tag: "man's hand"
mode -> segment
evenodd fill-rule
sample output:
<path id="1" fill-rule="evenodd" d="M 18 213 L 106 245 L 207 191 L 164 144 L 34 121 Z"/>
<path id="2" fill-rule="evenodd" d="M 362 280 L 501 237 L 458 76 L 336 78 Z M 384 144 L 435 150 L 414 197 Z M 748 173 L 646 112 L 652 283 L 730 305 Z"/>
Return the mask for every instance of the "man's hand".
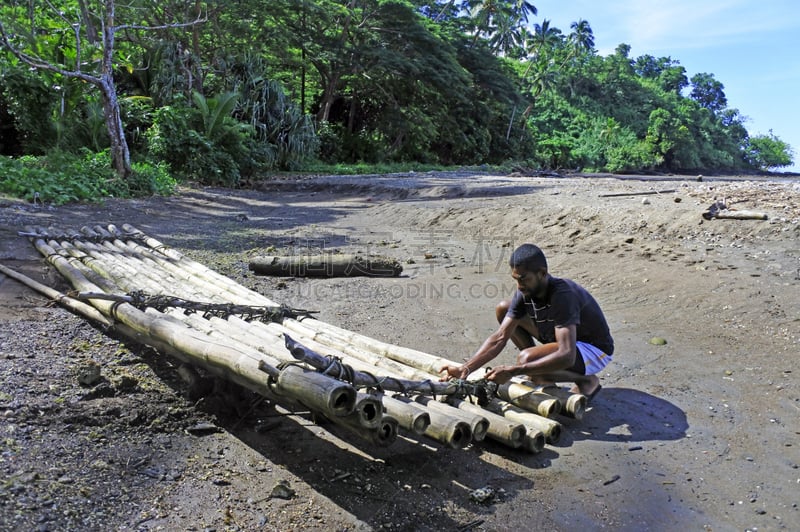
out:
<path id="1" fill-rule="evenodd" d="M 487 373 L 486 378 L 488 380 L 494 382 L 498 384 L 504 384 L 510 380 L 515 374 L 513 366 L 498 366 L 493 368 Z"/>
<path id="2" fill-rule="evenodd" d="M 447 381 L 452 378 L 459 379 L 466 379 L 470 372 L 469 368 L 465 365 L 456 366 L 454 365 L 445 365 L 440 368 L 439 373 L 444 375 L 440 377 L 440 381 Z"/>

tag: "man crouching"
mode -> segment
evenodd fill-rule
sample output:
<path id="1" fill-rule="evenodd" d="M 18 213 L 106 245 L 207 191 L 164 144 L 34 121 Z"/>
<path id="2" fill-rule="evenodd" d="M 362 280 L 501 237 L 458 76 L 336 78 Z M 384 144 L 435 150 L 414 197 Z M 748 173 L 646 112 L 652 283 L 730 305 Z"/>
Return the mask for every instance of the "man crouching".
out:
<path id="1" fill-rule="evenodd" d="M 503 350 L 510 338 L 520 350 L 516 365 L 493 366 L 486 376 L 488 380 L 503 384 L 515 376 L 525 376 L 537 386 L 553 385 L 558 382 L 575 382 L 572 392 L 584 394 L 590 402 L 602 388 L 597 375 L 612 359 L 614 346 L 605 317 L 599 305 L 587 290 L 572 280 L 555 277 L 549 274 L 545 256 L 540 248 L 532 244 L 523 244 L 514 251 L 510 259 L 511 275 L 518 287 L 510 302 L 505 299 L 496 306 L 496 314 L 500 327 L 487 338 L 478 350 L 467 362 L 460 366 L 446 365 L 441 368 L 444 380 L 451 378 L 466 379 L 471 372 L 492 360 Z"/>

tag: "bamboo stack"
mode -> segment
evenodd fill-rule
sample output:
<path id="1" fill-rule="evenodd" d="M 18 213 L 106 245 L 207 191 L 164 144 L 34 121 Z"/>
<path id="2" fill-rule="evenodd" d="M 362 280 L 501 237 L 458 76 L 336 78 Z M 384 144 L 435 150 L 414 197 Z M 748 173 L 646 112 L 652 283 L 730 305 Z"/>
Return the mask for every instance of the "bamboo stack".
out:
<path id="1" fill-rule="evenodd" d="M 281 305 L 190 259 L 128 225 L 86 228 L 73 235 L 52 235 L 38 229 L 26 233 L 39 252 L 79 291 L 87 295 L 90 305 L 74 305 L 72 309 L 128 337 L 277 401 L 304 406 L 357 436 L 380 446 L 392 444 L 401 429 L 415 436 L 423 435 L 453 449 L 487 438 L 530 452 L 540 452 L 546 443 L 558 442 L 562 425 L 550 418 L 560 413 L 581 419 L 586 401 L 562 390 L 541 390 L 515 381 L 499 387 L 497 399 L 482 407 L 471 398 L 460 399 L 452 395 L 452 384 L 438 382 L 438 368 L 454 362 L 441 357 L 383 342 L 307 317 L 285 317 L 277 322 L 248 321 L 235 315 L 221 316 L 171 307 L 136 309 L 130 295 L 139 292 L 216 305 L 229 304 L 277 311 Z M 73 299 L 50 292 L 48 296 L 70 305 Z M 470 376 L 475 382 L 484 376 L 481 370 Z"/>

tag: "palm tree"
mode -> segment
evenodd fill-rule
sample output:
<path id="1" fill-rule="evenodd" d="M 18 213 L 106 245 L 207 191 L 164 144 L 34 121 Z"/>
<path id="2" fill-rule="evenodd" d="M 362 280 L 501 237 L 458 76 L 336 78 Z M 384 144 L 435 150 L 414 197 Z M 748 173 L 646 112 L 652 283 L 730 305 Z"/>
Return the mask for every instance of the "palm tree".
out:
<path id="1" fill-rule="evenodd" d="M 476 26 L 475 43 L 482 34 L 489 36 L 493 50 L 507 53 L 522 42 L 523 30 L 528 21 L 528 15 L 536 15 L 537 11 L 536 7 L 526 0 L 467 0 L 465 4 Z M 513 40 L 516 44 L 512 45 Z"/>
<path id="2" fill-rule="evenodd" d="M 537 8 L 532 4 L 526 0 L 513 0 L 512 12 L 517 15 L 519 19 L 526 23 L 528 22 L 528 14 L 536 16 L 538 12 Z"/>
<path id="3" fill-rule="evenodd" d="M 581 19 L 572 23 L 571 26 L 572 31 L 568 38 L 576 53 L 576 55 L 582 51 L 591 52 L 594 48 L 595 43 L 592 29 L 587 20 Z"/>

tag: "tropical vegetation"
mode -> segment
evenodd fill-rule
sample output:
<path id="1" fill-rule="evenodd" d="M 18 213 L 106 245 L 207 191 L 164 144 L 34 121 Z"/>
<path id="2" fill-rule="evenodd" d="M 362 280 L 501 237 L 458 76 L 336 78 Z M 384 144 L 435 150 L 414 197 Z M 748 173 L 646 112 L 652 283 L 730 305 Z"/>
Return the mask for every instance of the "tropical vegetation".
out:
<path id="1" fill-rule="evenodd" d="M 513 165 L 534 168 L 566 168 L 616 172 L 761 171 L 792 165 L 792 149 L 774 134 L 749 136 L 742 113 L 728 106 L 723 84 L 708 72 L 689 77 L 676 58 L 630 55 L 630 46 L 622 43 L 612 55 L 599 56 L 589 21 L 577 20 L 565 32 L 553 26 L 526 0 L 161 0 L 50 0 L 46 2 L 7 0 L 0 10 L 0 193 L 46 196 L 49 201 L 73 201 L 107 195 L 168 193 L 178 179 L 230 186 L 258 180 L 275 171 L 295 171 L 324 165 Z M 42 183 L 61 183 L 50 191 Z"/>

